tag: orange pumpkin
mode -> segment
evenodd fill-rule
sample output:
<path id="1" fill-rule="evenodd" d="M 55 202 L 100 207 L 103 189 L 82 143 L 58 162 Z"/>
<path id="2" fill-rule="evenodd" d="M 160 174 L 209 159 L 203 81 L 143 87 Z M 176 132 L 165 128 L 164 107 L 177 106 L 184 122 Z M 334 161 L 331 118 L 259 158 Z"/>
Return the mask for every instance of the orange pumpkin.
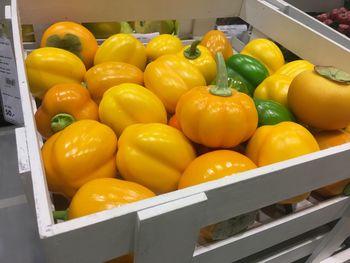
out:
<path id="1" fill-rule="evenodd" d="M 47 28 L 42 37 L 40 47 L 55 47 L 64 49 L 73 53 L 79 57 L 84 63 L 87 69 L 91 67 L 93 64 L 94 57 L 97 50 L 98 46 L 96 39 L 92 33 L 86 28 L 80 24 L 73 22 L 67 21 L 56 23 Z"/>
<path id="2" fill-rule="evenodd" d="M 258 115 L 252 98 L 245 94 L 237 91 L 228 87 L 227 78 L 227 73 L 223 56 L 221 52 L 217 52 L 218 70 L 216 85 L 195 87 L 190 90 L 183 95 L 178 102 L 176 109 L 176 117 L 184 134 L 193 141 L 208 147 L 217 148 L 230 148 L 236 146 L 242 142 L 248 140 L 253 134 L 257 127 L 258 119 Z"/>
<path id="3" fill-rule="evenodd" d="M 317 141 L 319 145 L 321 150 L 329 148 L 335 146 L 350 142 L 350 134 L 346 132 L 339 130 L 335 130 L 333 131 L 324 131 L 314 134 L 314 136 Z M 345 187 L 350 183 L 350 179 L 346 179 L 323 187 L 319 189 L 315 190 L 315 192 L 325 197 L 331 197 L 336 196 L 342 194 Z"/>

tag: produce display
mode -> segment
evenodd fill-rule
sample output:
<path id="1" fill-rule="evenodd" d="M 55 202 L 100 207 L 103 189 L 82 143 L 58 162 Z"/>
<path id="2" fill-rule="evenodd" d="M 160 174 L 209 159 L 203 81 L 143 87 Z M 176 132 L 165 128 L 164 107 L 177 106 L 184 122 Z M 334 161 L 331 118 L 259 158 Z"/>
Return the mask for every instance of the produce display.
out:
<path id="1" fill-rule="evenodd" d="M 340 8 L 335 8 L 333 9 L 329 12 L 322 13 L 317 15 L 316 18 L 323 23 L 333 28 L 339 32 L 349 37 L 350 37 L 350 9 L 344 8 L 346 7 L 342 7 Z"/>
<path id="2" fill-rule="evenodd" d="M 35 117 L 38 131 L 44 139 L 42 155 L 48 187 L 51 192 L 65 196 L 68 203 L 68 220 L 118 206 L 222 178 L 314 152 L 350 141 L 350 75 L 336 68 L 314 65 L 308 61 L 300 59 L 287 63 L 279 47 L 269 39 L 255 39 L 246 44 L 241 53 L 237 52 L 223 33 L 217 30 L 208 31 L 200 40 L 186 46 L 177 36 L 168 33 L 157 36 L 147 43 L 143 43 L 131 34 L 125 32 L 112 34 L 98 46 L 95 37 L 85 26 L 83 31 L 80 24 L 65 22 L 51 25 L 43 36 L 41 47 L 34 50 L 28 55 L 25 62 L 30 90 L 39 105 Z M 242 231 L 254 223 L 256 211 L 202 228 L 201 234 L 207 239 L 212 240 L 222 239 Z M 346 180 L 334 186 L 325 186 L 326 196 L 342 194 L 350 180 Z M 280 200 L 280 204 L 295 204 L 309 197 L 309 192 L 284 200 Z M 322 133 L 335 133 L 330 138 Z M 104 197 L 96 200 L 96 195 Z"/>

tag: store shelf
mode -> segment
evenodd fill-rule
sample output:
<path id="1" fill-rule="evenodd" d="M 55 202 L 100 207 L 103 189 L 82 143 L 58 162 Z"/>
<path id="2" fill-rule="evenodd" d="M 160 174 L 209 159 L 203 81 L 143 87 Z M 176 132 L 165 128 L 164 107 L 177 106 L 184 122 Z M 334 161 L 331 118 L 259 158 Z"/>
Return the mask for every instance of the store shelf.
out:
<path id="1" fill-rule="evenodd" d="M 56 224 L 52 217 L 52 203 L 46 183 L 40 152 L 42 141 L 35 128 L 33 101 L 28 89 L 23 59 L 25 51 L 19 33 L 19 17 L 15 0 L 7 0 L 0 5 L 2 11 L 6 4 L 8 12 L 3 16 L 12 22 L 13 38 L 25 125 L 23 135 L 27 139 L 17 141 L 19 148 L 28 149 L 28 161 L 31 170 L 23 172 L 22 176 L 27 178 L 27 184 L 32 191 L 36 215 L 38 230 L 49 262 L 101 262 L 133 251 L 136 263 L 221 262 L 230 262 L 256 255 L 272 246 L 276 246 L 342 217 L 350 203 L 349 197 L 342 197 L 316 202 L 309 200 L 310 206 L 295 213 L 266 221 L 258 221 L 256 226 L 243 233 L 224 240 L 204 245 L 197 246 L 198 233 L 201 227 L 252 211 L 260 209 L 285 199 L 313 190 L 330 183 L 348 178 L 349 174 L 350 143 L 293 159 L 253 170 L 205 184 L 173 192 L 99 213 Z M 98 4 L 92 0 L 69 1 L 65 0 L 50 2 L 41 0 L 27 1 L 23 0 L 18 3 L 22 23 L 32 23 L 38 26 L 60 20 L 73 20 L 82 22 L 95 21 L 152 19 L 176 18 L 185 19 L 212 19 L 216 17 L 233 16 L 237 15 L 253 26 L 256 31 L 275 40 L 301 57 L 318 64 L 330 64 L 350 71 L 350 51 L 347 42 L 339 43 L 333 39 L 334 32 L 322 31 L 323 27 L 315 23 L 310 23 L 301 10 L 297 10 L 283 1 L 273 0 L 266 1 L 260 0 L 220 0 L 220 4 L 213 4 L 211 0 L 175 1 L 169 9 L 168 2 L 158 0 L 133 2 L 125 1 L 100 0 Z M 311 235 L 300 241 L 286 244 L 285 249 L 276 251 L 275 255 L 268 254 L 260 255 L 264 262 L 287 262 L 293 257 L 304 257 L 315 249 L 320 249 L 320 241 L 332 235 L 332 230 Z M 210 25 L 202 21 L 192 25 Z M 325 49 L 332 56 L 324 56 Z M 193 28 L 197 33 L 201 30 Z"/>

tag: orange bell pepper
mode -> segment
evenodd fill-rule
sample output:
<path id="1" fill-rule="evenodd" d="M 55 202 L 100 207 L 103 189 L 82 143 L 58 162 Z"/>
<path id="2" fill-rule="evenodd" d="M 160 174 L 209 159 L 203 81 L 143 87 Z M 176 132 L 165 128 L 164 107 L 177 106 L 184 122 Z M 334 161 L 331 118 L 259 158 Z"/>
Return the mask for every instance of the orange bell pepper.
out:
<path id="1" fill-rule="evenodd" d="M 126 204 L 131 203 L 155 196 L 155 195 L 152 191 L 141 185 L 136 183 L 114 178 L 97 178 L 86 183 L 81 187 L 79 189 L 71 200 L 68 211 L 68 218 L 71 219 L 99 212 L 100 211 L 122 206 Z"/>
<path id="2" fill-rule="evenodd" d="M 233 55 L 233 49 L 231 44 L 223 32 L 218 30 L 211 30 L 204 35 L 200 43 L 202 45 L 208 49 L 211 53 L 214 59 L 216 56 L 217 51 L 222 53 L 225 60 L 226 61 L 229 57 Z"/>
<path id="3" fill-rule="evenodd" d="M 94 120 L 80 120 L 70 125 L 63 130 L 50 137 L 44 144 L 42 148 L 42 155 L 49 191 L 60 193 L 69 198 L 71 198 L 82 185 L 93 179 L 100 178 L 115 177 L 117 173 L 115 158 L 117 150 L 117 137 L 111 128 Z"/>
<path id="4" fill-rule="evenodd" d="M 304 127 L 294 122 L 281 122 L 275 125 L 267 125 L 259 127 L 249 141 L 246 151 L 246 155 L 259 167 L 271 164 L 303 155 L 314 152 L 319 151 L 319 147 L 313 135 Z M 280 202 L 286 204 L 291 204 L 299 202 L 308 197 L 310 193 L 306 193 L 296 197 Z"/>
<path id="5" fill-rule="evenodd" d="M 184 134 L 193 141 L 208 147 L 217 148 L 231 148 L 250 138 L 253 134 L 257 127 L 258 121 L 258 114 L 253 99 L 246 94 L 242 93 L 230 88 L 228 84 L 227 72 L 222 54 L 218 51 L 217 55 L 218 61 L 217 60 L 218 69 L 216 85 L 208 86 L 202 86 L 191 89 L 180 98 L 176 108 L 176 117 Z"/>
<path id="6" fill-rule="evenodd" d="M 109 61 L 94 66 L 87 71 L 84 77 L 84 80 L 93 100 L 99 105 L 105 91 L 114 86 L 124 83 L 133 83 L 143 85 L 143 72 L 137 67 L 131 64 L 125 63 L 123 62 Z"/>
<path id="7" fill-rule="evenodd" d="M 52 87 L 45 95 L 40 106 L 35 114 L 35 118 L 38 131 L 44 138 L 48 138 L 53 134 L 63 129 L 75 121 L 86 119 L 98 120 L 98 106 L 90 97 L 89 93 L 85 88 L 78 84 L 72 83 L 67 84 L 59 84 Z"/>
<path id="8" fill-rule="evenodd" d="M 335 146 L 350 142 L 350 134 L 341 130 L 335 130 L 333 131 L 324 131 L 317 133 L 314 134 L 314 136 L 317 141 L 319 145 L 321 150 L 329 148 Z M 331 197 L 339 195 L 343 193 L 343 191 L 348 184 L 350 184 L 350 179 L 344 179 L 346 180 L 339 181 L 335 183 L 328 185 L 314 191 L 321 195 L 325 197 Z"/>
<path id="9" fill-rule="evenodd" d="M 53 24 L 47 28 L 42 36 L 40 47 L 54 47 L 61 48 L 73 53 L 81 59 L 84 63 L 87 69 L 90 68 L 93 64 L 94 57 L 98 47 L 97 41 L 94 35 L 86 28 L 80 24 L 74 22 L 66 21 L 58 22 Z"/>

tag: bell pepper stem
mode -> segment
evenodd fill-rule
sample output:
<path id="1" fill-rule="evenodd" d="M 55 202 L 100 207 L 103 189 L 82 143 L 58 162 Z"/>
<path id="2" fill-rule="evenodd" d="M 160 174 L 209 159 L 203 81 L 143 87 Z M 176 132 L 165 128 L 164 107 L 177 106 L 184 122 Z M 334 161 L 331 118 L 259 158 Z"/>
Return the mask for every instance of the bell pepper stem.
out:
<path id="1" fill-rule="evenodd" d="M 201 52 L 197 47 L 200 42 L 200 40 L 195 40 L 197 41 L 192 42 L 191 46 L 184 51 L 184 54 L 185 58 L 193 60 L 194 59 L 198 58 L 201 54 Z"/>
<path id="2" fill-rule="evenodd" d="M 56 220 L 60 220 L 67 221 L 68 219 L 68 210 L 65 210 L 61 211 L 53 211 L 53 218 Z"/>
<path id="3" fill-rule="evenodd" d="M 55 133 L 62 130 L 66 127 L 75 122 L 75 118 L 71 115 L 66 113 L 60 113 L 56 115 L 51 119 L 51 128 Z"/>
<path id="4" fill-rule="evenodd" d="M 232 96 L 233 90 L 229 87 L 228 82 L 228 76 L 225 61 L 222 53 L 221 52 L 217 52 L 216 54 L 217 72 L 216 80 L 216 84 L 209 89 L 210 93 L 217 96 L 221 96 L 225 97 Z"/>

